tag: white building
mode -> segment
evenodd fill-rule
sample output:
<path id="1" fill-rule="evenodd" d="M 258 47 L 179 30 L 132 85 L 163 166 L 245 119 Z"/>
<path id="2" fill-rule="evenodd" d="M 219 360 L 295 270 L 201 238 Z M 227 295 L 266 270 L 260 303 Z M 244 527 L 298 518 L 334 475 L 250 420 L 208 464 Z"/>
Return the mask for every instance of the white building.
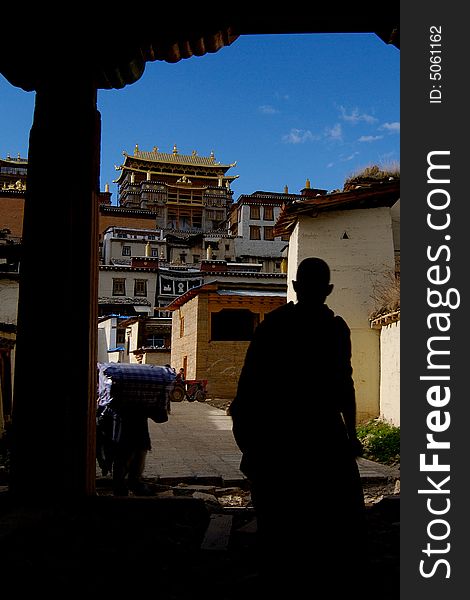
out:
<path id="1" fill-rule="evenodd" d="M 339 192 L 302 200 L 285 207 L 276 225 L 276 234 L 290 234 L 288 253 L 288 300 L 296 300 L 292 284 L 298 265 L 305 258 L 316 255 L 329 263 L 334 290 L 327 300 L 328 305 L 345 319 L 351 329 L 352 341 L 352 360 L 357 398 L 357 414 L 359 422 L 377 416 L 380 412 L 380 331 L 370 327 L 369 317 L 378 307 L 375 300 L 376 288 L 384 284 L 396 271 L 396 251 L 399 252 L 398 226 L 399 216 L 396 209 L 392 210 L 399 199 L 399 181 L 395 180 L 369 185 L 348 191 Z"/>
<path id="2" fill-rule="evenodd" d="M 274 236 L 274 226 L 280 214 L 282 206 L 286 203 L 298 197 L 294 195 L 265 192 L 257 192 L 253 194 L 240 196 L 232 209 L 230 227 L 231 233 L 235 236 L 234 241 L 235 261 L 247 263 L 253 262 L 262 263 L 262 272 L 282 272 L 282 259 L 281 252 L 286 243 L 285 239 Z"/>
<path id="3" fill-rule="evenodd" d="M 132 257 L 141 257 L 166 258 L 166 244 L 162 230 L 111 226 L 107 228 L 103 234 L 102 245 L 100 251 L 100 263 L 106 265 L 125 265 L 130 266 Z"/>
<path id="4" fill-rule="evenodd" d="M 132 316 L 137 314 L 152 315 L 155 304 L 157 277 L 157 262 L 149 258 L 133 259 L 131 265 L 127 266 L 103 265 L 99 266 L 99 286 L 98 307 L 100 315 L 115 314 Z"/>

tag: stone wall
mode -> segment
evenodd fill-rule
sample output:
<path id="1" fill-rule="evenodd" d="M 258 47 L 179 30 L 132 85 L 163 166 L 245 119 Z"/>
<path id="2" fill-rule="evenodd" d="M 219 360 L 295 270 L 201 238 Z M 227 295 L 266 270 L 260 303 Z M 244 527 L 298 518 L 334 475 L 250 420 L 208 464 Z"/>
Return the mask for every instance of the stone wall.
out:
<path id="1" fill-rule="evenodd" d="M 249 343 L 249 341 L 215 341 L 210 339 L 210 323 L 211 313 L 227 308 L 246 308 L 259 315 L 260 322 L 266 313 L 285 303 L 285 297 L 224 297 L 224 300 L 214 294 L 201 293 L 184 304 L 178 309 L 173 312 L 172 327 L 171 365 L 177 369 L 184 366 L 186 356 L 186 379 L 204 379 L 208 381 L 207 388 L 207 395 L 212 398 L 233 399 L 236 392 L 239 377 Z M 180 338 L 181 324 L 181 319 L 184 319 L 184 335 Z"/>

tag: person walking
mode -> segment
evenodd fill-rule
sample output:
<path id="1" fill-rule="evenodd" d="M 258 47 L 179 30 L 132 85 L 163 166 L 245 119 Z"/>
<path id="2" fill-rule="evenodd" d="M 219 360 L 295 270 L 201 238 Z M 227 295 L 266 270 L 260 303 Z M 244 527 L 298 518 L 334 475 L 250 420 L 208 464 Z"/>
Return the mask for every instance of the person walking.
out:
<path id="1" fill-rule="evenodd" d="M 143 480 L 143 476 L 147 454 L 152 450 L 148 419 L 152 419 L 155 423 L 163 423 L 167 421 L 170 413 L 170 398 L 176 376 L 174 370 L 167 366 L 120 363 L 98 363 L 98 395 L 96 425 L 97 437 L 96 451 L 98 463 L 104 476 L 112 473 L 113 483 L 113 492 L 115 496 L 126 496 L 131 492 L 135 495 L 147 495 L 153 492 Z"/>

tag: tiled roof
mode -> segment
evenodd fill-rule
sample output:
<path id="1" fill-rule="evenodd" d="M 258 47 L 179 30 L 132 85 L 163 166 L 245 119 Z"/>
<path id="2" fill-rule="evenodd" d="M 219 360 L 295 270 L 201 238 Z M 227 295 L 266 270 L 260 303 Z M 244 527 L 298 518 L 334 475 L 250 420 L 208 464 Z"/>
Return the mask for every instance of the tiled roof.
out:
<path id="1" fill-rule="evenodd" d="M 274 235 L 278 236 L 290 232 L 301 214 L 317 214 L 321 212 L 371 208 L 383 206 L 391 206 L 400 198 L 400 179 L 395 179 L 358 188 L 344 192 L 337 192 L 312 198 L 300 199 L 284 206 L 274 228 Z"/>
<path id="2" fill-rule="evenodd" d="M 120 214 L 122 217 L 127 215 L 148 217 L 154 219 L 156 218 L 156 213 L 147 209 L 143 209 L 129 208 L 121 206 L 111 206 L 102 204 L 98 207 L 101 213 L 109 213 Z"/>
<path id="3" fill-rule="evenodd" d="M 155 272 L 159 269 L 156 265 L 151 267 L 139 267 L 128 265 L 99 265 L 99 270 L 106 271 L 126 271 L 130 273 L 137 272 Z"/>
<path id="4" fill-rule="evenodd" d="M 295 194 L 281 193 L 265 192 L 259 191 L 249 195 L 241 195 L 237 200 L 236 205 L 245 204 L 255 204 L 267 205 L 271 204 L 280 205 L 302 198 L 302 196 Z"/>
<path id="5" fill-rule="evenodd" d="M 5 158 L 1 158 L 0 156 L 0 164 L 4 164 L 8 166 L 25 167 L 29 166 L 28 165 L 28 160 L 27 158 L 23 158 L 20 156 L 16 157 L 12 157 L 8 156 Z"/>
<path id="6" fill-rule="evenodd" d="M 219 281 L 215 279 L 199 286 L 195 286 L 173 300 L 169 304 L 164 307 L 164 310 L 174 311 L 182 305 L 202 292 L 215 292 L 223 296 L 223 290 L 228 291 L 226 288 L 221 288 Z M 276 279 L 286 279 L 286 274 L 258 273 L 245 273 L 223 272 L 216 272 L 217 277 L 231 276 L 229 277 L 238 276 L 243 277 L 248 276 L 259 280 L 275 278 Z M 251 288 L 246 284 L 242 284 L 238 291 L 240 295 L 251 295 L 271 297 L 273 289 L 266 289 L 264 293 L 262 289 L 256 290 L 255 294 L 250 292 L 255 291 L 253 287 Z M 232 296 L 236 293 L 236 288 L 233 287 L 229 289 Z M 234 285 L 233 280 L 230 285 Z M 272 282 L 273 286 L 277 282 Z M 286 282 L 281 282 L 279 285 Z"/>
<path id="7" fill-rule="evenodd" d="M 114 305 L 124 305 L 147 306 L 152 306 L 149 300 L 141 298 L 129 297 L 114 297 L 104 296 L 98 298 L 98 305 L 105 305 L 109 304 Z"/>
<path id="8" fill-rule="evenodd" d="M 204 167 L 211 167 L 227 169 L 236 165 L 236 163 L 226 164 L 222 164 L 216 160 L 213 154 L 208 157 L 199 155 L 195 153 L 188 155 L 180 154 L 177 152 L 169 153 L 159 152 L 156 148 L 152 151 L 146 151 L 136 150 L 132 155 L 124 152 L 124 157 L 131 159 L 141 159 L 146 161 L 164 163 L 172 163 L 176 164 L 197 166 Z"/>
<path id="9" fill-rule="evenodd" d="M 370 319 L 370 327 L 373 328 L 378 329 L 384 326 L 389 325 L 396 322 L 400 320 L 400 309 L 398 309 L 393 311 L 384 313 L 374 317 Z"/>

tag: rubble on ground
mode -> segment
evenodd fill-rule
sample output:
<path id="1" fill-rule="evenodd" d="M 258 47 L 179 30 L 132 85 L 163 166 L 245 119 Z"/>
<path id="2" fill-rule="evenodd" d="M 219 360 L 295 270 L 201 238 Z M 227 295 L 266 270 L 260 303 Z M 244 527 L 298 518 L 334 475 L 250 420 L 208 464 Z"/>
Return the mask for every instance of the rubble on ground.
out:
<path id="1" fill-rule="evenodd" d="M 235 508 L 247 508 L 252 507 L 250 490 L 235 486 L 226 487 L 218 485 L 199 484 L 179 482 L 174 485 L 158 483 L 155 479 L 146 478 L 145 482 L 150 489 L 152 495 L 157 497 L 166 498 L 176 496 L 189 496 L 203 500 L 211 510 Z M 373 506 L 388 496 L 400 496 L 400 479 L 390 478 L 375 482 L 365 481 L 363 485 L 364 499 L 366 506 Z M 98 478 L 97 483 L 97 495 L 108 495 L 112 494 L 110 478 Z"/>

